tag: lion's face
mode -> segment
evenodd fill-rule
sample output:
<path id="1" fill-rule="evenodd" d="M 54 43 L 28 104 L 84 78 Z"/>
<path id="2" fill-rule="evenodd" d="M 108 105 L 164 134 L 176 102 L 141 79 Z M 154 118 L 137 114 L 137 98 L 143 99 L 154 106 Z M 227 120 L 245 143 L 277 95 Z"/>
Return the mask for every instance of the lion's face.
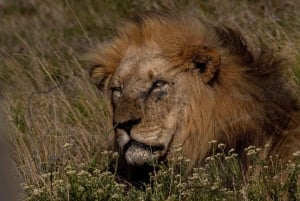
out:
<path id="1" fill-rule="evenodd" d="M 165 156 L 174 138 L 178 133 L 183 122 L 183 116 L 186 111 L 187 100 L 185 99 L 187 88 L 184 73 L 176 71 L 167 60 L 160 56 L 159 50 L 154 51 L 149 49 L 136 48 L 128 50 L 112 78 L 110 86 L 111 92 L 111 98 L 113 109 L 113 121 L 115 129 L 115 139 L 120 151 L 125 157 L 128 163 L 134 165 L 141 165 L 155 158 L 160 158 Z M 174 70 L 174 73 L 169 73 Z"/>
<path id="2" fill-rule="evenodd" d="M 193 130 L 199 130 L 190 126 L 195 124 L 193 116 L 197 116 L 201 111 L 194 111 L 196 107 L 195 104 L 201 102 L 204 107 L 210 104 L 205 101 L 213 102 L 212 91 L 207 82 L 212 72 L 207 69 L 215 66 L 213 62 L 219 62 L 219 57 L 215 52 L 209 53 L 209 48 L 205 47 L 205 51 L 208 55 L 202 53 L 200 60 L 202 66 L 208 68 L 204 70 L 199 68 L 195 61 L 187 60 L 180 60 L 177 62 L 172 62 L 164 57 L 159 47 L 155 46 L 128 47 L 120 61 L 118 66 L 112 74 L 107 85 L 108 93 L 112 108 L 112 114 L 114 130 L 115 131 L 113 139 L 115 148 L 126 160 L 128 164 L 135 165 L 142 165 L 154 159 L 163 159 L 167 156 L 169 151 L 173 144 L 184 144 L 187 139 Z M 198 46 L 197 53 L 202 50 L 202 46 Z M 204 108 L 208 114 L 207 108 Z"/>
<path id="3" fill-rule="evenodd" d="M 220 63 L 220 58 L 218 53 L 213 49 L 201 44 L 183 49 L 181 54 L 181 58 L 177 60 L 171 60 L 167 58 L 156 44 L 147 46 L 129 46 L 124 53 L 113 71 L 105 74 L 107 70 L 100 65 L 95 66 L 91 71 L 91 76 L 98 79 L 98 86 L 104 87 L 111 104 L 114 132 L 112 139 L 113 149 L 119 152 L 123 158 L 125 158 L 128 164 L 141 166 L 155 158 L 161 160 L 168 156 L 169 151 L 173 145 L 182 145 L 187 154 L 193 154 L 199 146 L 207 146 L 208 138 L 214 137 L 204 134 L 210 130 L 210 116 L 212 115 L 214 99 L 213 91 L 209 83 L 214 76 Z M 194 146 L 188 146 L 194 141 L 200 141 Z M 199 156 L 195 154 L 192 158 L 196 159 Z M 199 102 L 204 108 L 198 108 Z M 203 129 L 205 132 L 198 132 Z"/>

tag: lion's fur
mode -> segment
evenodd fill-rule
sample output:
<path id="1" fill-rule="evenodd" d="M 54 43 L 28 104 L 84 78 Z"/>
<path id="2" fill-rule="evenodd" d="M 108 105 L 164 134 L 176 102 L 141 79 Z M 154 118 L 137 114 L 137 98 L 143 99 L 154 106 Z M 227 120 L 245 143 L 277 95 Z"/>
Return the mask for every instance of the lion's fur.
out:
<path id="1" fill-rule="evenodd" d="M 242 150 L 251 144 L 262 148 L 267 142 L 270 146 L 265 155 L 277 154 L 286 160 L 299 148 L 300 134 L 298 130 L 299 122 L 299 107 L 297 89 L 290 72 L 289 62 L 280 54 L 275 53 L 267 49 L 266 45 L 259 47 L 251 47 L 239 32 L 222 25 L 215 26 L 191 16 L 186 17 L 179 15 L 173 15 L 150 13 L 133 18 L 126 22 L 119 29 L 116 36 L 110 41 L 99 46 L 99 48 L 89 55 L 88 59 L 92 67 L 90 75 L 96 84 L 108 98 L 110 94 L 109 88 L 114 73 L 130 49 L 158 49 L 162 57 L 170 63 L 170 69 L 164 70 L 172 77 L 175 73 L 187 71 L 194 61 L 195 49 L 203 45 L 217 51 L 221 59 L 220 67 L 214 74 L 207 84 L 203 84 L 200 77 L 194 74 L 186 78 L 186 95 L 189 100 L 186 104 L 189 112 L 184 113 L 180 118 L 184 123 L 179 136 L 173 136 L 172 144 L 182 144 L 184 154 L 191 159 L 191 167 L 201 165 L 202 161 L 210 152 L 210 146 L 208 142 L 213 139 L 226 144 L 230 148 L 234 148 L 241 157 L 242 164 L 246 165 L 246 160 Z M 114 133 L 111 137 L 111 148 L 118 150 L 115 146 Z M 130 76 L 135 76 L 133 71 Z"/>

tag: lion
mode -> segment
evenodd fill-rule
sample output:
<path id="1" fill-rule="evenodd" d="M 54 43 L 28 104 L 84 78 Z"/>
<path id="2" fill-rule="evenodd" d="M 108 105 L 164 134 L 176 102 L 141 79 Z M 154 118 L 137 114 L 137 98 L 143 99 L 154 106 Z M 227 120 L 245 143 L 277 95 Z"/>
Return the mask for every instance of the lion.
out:
<path id="1" fill-rule="evenodd" d="M 293 153 L 299 149 L 300 136 L 299 127 L 299 106 L 298 89 L 292 76 L 289 60 L 283 54 L 268 50 L 267 46 L 253 47 L 240 32 L 224 25 L 215 25 L 192 16 L 155 13 L 147 13 L 132 18 L 125 22 L 118 30 L 115 37 L 101 45 L 87 56 L 91 66 L 90 75 L 92 80 L 108 102 L 111 114 L 111 125 L 114 131 L 109 137 L 109 148 L 120 153 L 119 172 L 130 180 L 141 180 L 151 169 L 150 160 L 166 161 L 170 157 L 172 148 L 177 145 L 181 145 L 183 155 L 190 159 L 190 168 L 201 166 L 204 160 L 211 152 L 210 141 L 215 140 L 235 149 L 242 166 L 247 167 L 247 157 L 243 149 L 249 146 L 264 147 L 265 143 L 269 145 L 264 151 L 265 157 L 277 154 L 285 161 L 291 159 Z"/>

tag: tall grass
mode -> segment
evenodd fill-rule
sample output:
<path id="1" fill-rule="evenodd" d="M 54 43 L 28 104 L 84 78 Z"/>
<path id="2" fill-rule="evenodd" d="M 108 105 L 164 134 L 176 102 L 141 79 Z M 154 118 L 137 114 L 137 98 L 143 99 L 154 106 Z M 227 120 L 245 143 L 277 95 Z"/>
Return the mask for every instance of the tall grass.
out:
<path id="1" fill-rule="evenodd" d="M 14 152 L 14 158 L 23 182 L 27 186 L 41 186 L 45 188 L 49 180 L 45 174 L 58 174 L 51 179 L 59 178 L 70 183 L 72 178 L 65 170 L 70 165 L 85 163 L 79 167 L 71 167 L 84 169 L 92 163 L 100 156 L 105 147 L 105 140 L 110 130 L 105 123 L 110 120 L 107 107 L 88 78 L 87 67 L 81 60 L 82 55 L 96 46 L 98 42 L 111 38 L 118 23 L 125 17 L 147 10 L 159 10 L 178 9 L 196 14 L 215 23 L 224 23 L 240 29 L 253 44 L 261 39 L 278 51 L 284 49 L 287 55 L 295 59 L 295 73 L 299 75 L 300 53 L 300 3 L 296 0 L 283 1 L 277 0 L 266 1 L 246 0 L 204 0 L 200 1 L 174 0 L 161 1 L 121 0 L 86 0 L 82 1 L 70 0 L 1 0 L 0 6 L 0 87 L 3 95 L 2 106 L 7 113 L 9 136 Z M 96 179 L 97 187 L 88 187 L 91 191 L 102 188 L 108 196 L 113 191 L 117 192 L 126 191 L 113 182 L 114 175 L 107 173 L 101 176 L 97 175 L 91 179 Z M 126 198 L 134 200 L 141 195 L 143 199 L 149 200 L 153 197 L 162 200 L 168 197 L 164 194 L 159 198 L 157 192 L 167 193 L 168 188 L 159 186 L 161 182 L 158 177 L 154 188 L 144 192 L 133 190 L 129 191 Z M 45 200 L 75 200 L 80 198 L 54 198 L 50 191 L 46 191 Z M 195 196 L 195 200 L 209 191 L 193 188 L 198 192 L 194 194 L 188 191 L 188 196 Z M 170 200 L 189 198 L 171 193 Z M 259 182 L 245 185 L 255 185 L 263 191 L 263 184 Z M 260 200 L 264 197 L 255 197 L 260 193 L 252 195 L 254 200 Z M 103 185 L 112 185 L 111 189 L 106 191 Z M 198 182 L 200 186 L 204 177 L 200 176 Z M 105 183 L 97 183 L 99 178 L 103 178 Z M 65 193 L 66 189 L 62 188 L 63 196 L 71 196 Z M 230 199 L 236 199 L 234 192 Z M 80 179 L 78 174 L 74 179 Z M 190 189 L 186 185 L 183 189 Z M 209 192 L 212 196 L 215 191 Z M 120 200 L 126 199 L 121 196 Z M 221 196 L 212 199 L 222 198 Z"/>

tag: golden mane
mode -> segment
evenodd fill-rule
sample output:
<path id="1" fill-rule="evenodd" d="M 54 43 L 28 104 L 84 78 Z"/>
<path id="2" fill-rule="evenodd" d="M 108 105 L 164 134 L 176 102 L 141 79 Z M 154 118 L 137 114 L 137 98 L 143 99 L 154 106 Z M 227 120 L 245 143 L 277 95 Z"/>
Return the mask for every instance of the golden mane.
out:
<path id="1" fill-rule="evenodd" d="M 121 62 L 129 48 L 142 47 L 159 48 L 161 56 L 171 63 L 173 69 L 184 71 L 186 67 L 185 63 L 188 60 L 201 70 L 203 61 L 198 59 L 199 54 L 203 54 L 198 52 L 199 47 L 213 55 L 217 52 L 220 57 L 220 63 L 216 62 L 214 65 L 220 65 L 219 69 L 214 69 L 214 76 L 208 83 L 214 98 L 205 100 L 201 103 L 192 100 L 190 108 L 194 108 L 188 123 L 182 132 L 182 137 L 174 140 L 173 144 L 184 144 L 183 153 L 192 160 L 192 167 L 201 164 L 203 160 L 210 152 L 208 141 L 214 139 L 236 149 L 237 153 L 241 154 L 241 161 L 245 163 L 245 157 L 242 150 L 249 145 L 262 146 L 268 142 L 271 146 L 266 155 L 278 154 L 286 158 L 298 149 L 300 140 L 300 134 L 297 130 L 299 125 L 299 101 L 296 84 L 290 74 L 289 61 L 282 56 L 268 49 L 266 45 L 262 45 L 258 48 L 250 47 L 244 37 L 237 31 L 223 25 L 214 25 L 190 16 L 162 14 L 158 13 L 148 13 L 130 19 L 119 28 L 115 37 L 110 41 L 102 45 L 90 55 L 88 59 L 91 65 L 90 75 L 96 85 L 108 95 L 109 84 L 115 71 Z M 191 91 L 195 91 L 194 96 L 200 96 L 201 86 L 190 85 Z M 204 54 L 206 60 L 211 59 Z"/>

